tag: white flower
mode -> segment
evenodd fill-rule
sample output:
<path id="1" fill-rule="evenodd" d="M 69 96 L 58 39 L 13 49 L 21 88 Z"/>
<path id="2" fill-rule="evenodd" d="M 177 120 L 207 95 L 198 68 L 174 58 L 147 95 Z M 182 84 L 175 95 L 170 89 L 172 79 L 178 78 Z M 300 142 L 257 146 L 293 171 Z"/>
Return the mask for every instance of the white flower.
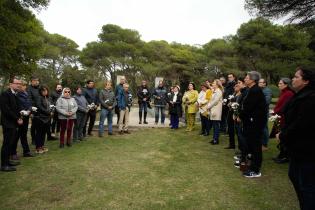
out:
<path id="1" fill-rule="evenodd" d="M 227 101 L 227 99 L 224 99 L 223 102 L 226 103 Z"/>
<path id="2" fill-rule="evenodd" d="M 233 102 L 231 105 L 231 107 L 233 110 L 237 110 L 239 108 L 239 104 L 237 102 Z"/>
<path id="3" fill-rule="evenodd" d="M 37 112 L 38 107 L 37 109 L 37 107 L 33 107 L 30 109 L 34 112 Z"/>
<path id="4" fill-rule="evenodd" d="M 228 100 L 232 100 L 235 96 L 233 95 L 229 95 Z"/>
<path id="5" fill-rule="evenodd" d="M 31 113 L 29 111 L 23 110 L 21 111 L 20 112 L 21 116 L 27 116 Z"/>
<path id="6" fill-rule="evenodd" d="M 274 122 L 278 121 L 281 117 L 282 116 L 280 116 L 276 114 L 276 115 L 271 116 L 269 119 L 269 121 Z"/>
<path id="7" fill-rule="evenodd" d="M 270 109 L 269 114 L 274 114 L 274 112 L 275 111 L 271 110 Z"/>

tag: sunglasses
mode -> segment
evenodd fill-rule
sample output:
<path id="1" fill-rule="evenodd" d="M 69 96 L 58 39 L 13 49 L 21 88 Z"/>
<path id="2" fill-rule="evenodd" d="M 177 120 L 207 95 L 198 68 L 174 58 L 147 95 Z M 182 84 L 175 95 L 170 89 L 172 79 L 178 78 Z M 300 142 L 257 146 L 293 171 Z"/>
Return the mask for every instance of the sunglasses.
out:
<path id="1" fill-rule="evenodd" d="M 64 93 L 70 93 L 70 91 L 64 91 Z"/>

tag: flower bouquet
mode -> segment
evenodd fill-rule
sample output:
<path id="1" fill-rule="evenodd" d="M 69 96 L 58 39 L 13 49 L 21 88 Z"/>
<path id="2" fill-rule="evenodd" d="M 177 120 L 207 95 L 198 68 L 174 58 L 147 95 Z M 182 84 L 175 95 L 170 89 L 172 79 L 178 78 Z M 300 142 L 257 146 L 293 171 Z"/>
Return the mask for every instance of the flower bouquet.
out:
<path id="1" fill-rule="evenodd" d="M 273 114 L 270 118 L 269 116 L 269 121 L 274 123 L 273 124 L 272 130 L 270 134 L 269 138 L 274 138 L 276 137 L 276 133 L 277 135 L 280 131 L 280 122 L 281 116 L 280 116 L 276 114 L 274 116 Z"/>

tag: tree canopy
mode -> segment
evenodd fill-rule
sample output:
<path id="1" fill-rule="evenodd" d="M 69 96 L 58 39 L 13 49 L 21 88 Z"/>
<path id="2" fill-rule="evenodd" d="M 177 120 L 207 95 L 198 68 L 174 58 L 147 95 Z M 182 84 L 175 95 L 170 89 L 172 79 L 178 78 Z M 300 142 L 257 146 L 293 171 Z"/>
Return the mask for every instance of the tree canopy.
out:
<path id="1" fill-rule="evenodd" d="M 268 18 L 272 18 L 287 17 L 290 22 L 296 21 L 303 23 L 308 22 L 314 20 L 315 14 L 315 1 L 311 0 L 293 0 L 295 1 L 289 0 L 245 0 L 245 8 L 247 8 L 251 14 Z"/>

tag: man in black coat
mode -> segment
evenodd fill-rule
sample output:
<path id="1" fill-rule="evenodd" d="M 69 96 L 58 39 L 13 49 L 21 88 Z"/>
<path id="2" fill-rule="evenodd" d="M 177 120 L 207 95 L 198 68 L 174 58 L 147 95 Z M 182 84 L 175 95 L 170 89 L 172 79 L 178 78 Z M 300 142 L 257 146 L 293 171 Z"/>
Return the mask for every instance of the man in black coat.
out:
<path id="1" fill-rule="evenodd" d="M 297 92 L 286 105 L 283 110 L 285 122 L 280 134 L 277 134 L 277 138 L 283 143 L 288 150 L 290 160 L 289 167 L 289 177 L 295 189 L 302 210 L 307 209 L 315 209 L 315 131 L 314 133 L 315 125 L 315 70 L 300 68 L 298 68 L 292 82 L 293 89 Z"/>
<path id="2" fill-rule="evenodd" d="M 88 80 L 86 83 L 86 88 L 83 89 L 83 94 L 85 97 L 90 107 L 89 112 L 88 110 L 86 121 L 83 130 L 83 135 L 86 136 L 86 131 L 89 136 L 92 136 L 92 129 L 93 129 L 96 118 L 96 114 L 97 108 L 99 104 L 99 96 L 98 92 L 95 87 L 95 84 L 93 80 Z M 88 131 L 87 129 L 86 129 L 88 121 L 89 121 Z"/>
<path id="3" fill-rule="evenodd" d="M 52 105 L 56 106 L 56 103 L 57 101 L 60 97 L 62 93 L 62 85 L 57 83 L 55 91 L 52 92 L 50 96 L 50 98 Z M 51 133 L 54 134 L 55 134 L 55 130 L 58 134 L 60 131 L 60 123 L 58 119 L 58 112 L 56 111 L 54 111 L 53 117 L 51 125 Z"/>
<path id="4" fill-rule="evenodd" d="M 31 83 L 28 87 L 27 89 L 27 93 L 32 103 L 32 106 L 35 107 L 36 107 L 36 101 L 39 97 L 39 78 L 35 76 L 32 76 L 31 79 Z M 36 137 L 35 130 L 35 126 L 32 122 L 31 128 L 31 132 L 32 144 L 35 145 L 35 135 Z"/>
<path id="5" fill-rule="evenodd" d="M 23 121 L 20 117 L 20 108 L 18 99 L 16 95 L 18 89 L 21 84 L 21 81 L 14 78 L 10 79 L 9 89 L 1 94 L 1 120 L 3 131 L 3 142 L 1 150 L 1 170 L 5 172 L 16 171 L 15 167 L 18 163 L 10 162 L 10 154 L 13 141 L 14 142 L 16 135 L 18 125 L 22 125 Z"/>
<path id="6" fill-rule="evenodd" d="M 233 73 L 229 73 L 231 74 L 228 74 L 228 82 L 224 90 L 223 98 L 227 100 L 227 104 L 223 105 L 222 116 L 223 116 L 222 119 L 221 123 L 226 124 L 227 124 L 229 139 L 229 146 L 227 147 L 224 148 L 226 149 L 235 149 L 235 128 L 233 116 L 233 111 L 229 106 L 228 108 L 228 103 L 231 102 L 230 96 L 233 95 L 234 95 L 234 88 L 236 84 L 236 78 L 234 74 Z M 226 127 L 226 125 L 222 125 L 224 126 Z M 224 128 L 226 132 L 226 128 Z"/>
<path id="7" fill-rule="evenodd" d="M 248 88 L 247 96 L 246 94 L 241 105 L 240 118 L 243 124 L 243 130 L 248 149 L 248 151 L 251 155 L 251 164 L 248 171 L 244 172 L 243 176 L 250 178 L 257 177 L 261 176 L 260 170 L 262 163 L 262 139 L 263 133 L 267 118 L 266 103 L 265 97 L 262 91 L 258 86 L 258 84 L 260 77 L 260 73 L 254 71 L 250 71 L 245 78 L 245 84 Z"/>

